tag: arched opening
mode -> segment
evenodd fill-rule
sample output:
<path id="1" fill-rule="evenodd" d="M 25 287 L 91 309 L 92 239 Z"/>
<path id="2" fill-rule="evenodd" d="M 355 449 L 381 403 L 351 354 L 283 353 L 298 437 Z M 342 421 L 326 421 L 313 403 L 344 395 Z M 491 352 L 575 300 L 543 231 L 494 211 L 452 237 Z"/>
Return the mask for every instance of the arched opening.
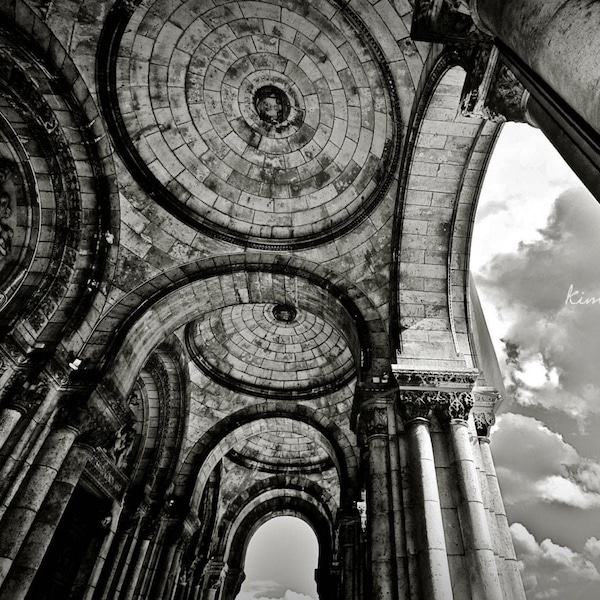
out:
<path id="1" fill-rule="evenodd" d="M 251 538 L 246 552 L 244 568 L 245 580 L 235 600 L 252 600 L 260 598 L 267 598 L 275 600 L 318 600 L 316 584 L 314 577 L 318 559 L 318 543 L 314 532 L 306 522 L 299 518 L 291 516 L 280 516 L 271 519 L 262 525 Z"/>
<path id="2" fill-rule="evenodd" d="M 595 396 L 589 394 L 600 385 L 597 367 L 599 319 L 600 269 L 595 258 L 600 250 L 600 206 L 540 131 L 524 125 L 509 123 L 504 126 L 491 159 L 478 206 L 471 252 L 471 268 L 503 373 L 507 391 L 491 434 L 491 444 L 517 556 L 524 566 L 522 574 L 528 598 L 555 595 L 559 597 L 598 596 L 600 575 L 598 557 L 589 550 L 597 538 L 592 538 L 589 525 L 600 517 L 598 505 L 584 500 L 591 499 L 587 474 L 600 468 L 600 446 L 594 433 L 600 425 Z M 550 554 L 544 555 L 542 547 L 569 557 L 559 568 L 547 569 Z M 581 571 L 575 576 L 575 565 L 581 565 Z"/>

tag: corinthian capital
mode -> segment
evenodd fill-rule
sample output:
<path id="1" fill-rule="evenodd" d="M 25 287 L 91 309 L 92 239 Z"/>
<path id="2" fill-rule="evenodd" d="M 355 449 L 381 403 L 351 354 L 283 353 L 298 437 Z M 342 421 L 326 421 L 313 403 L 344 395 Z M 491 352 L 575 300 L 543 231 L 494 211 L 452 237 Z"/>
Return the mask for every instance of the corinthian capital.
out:
<path id="1" fill-rule="evenodd" d="M 469 392 L 464 391 L 460 392 L 447 392 L 443 394 L 442 401 L 438 404 L 439 417 L 442 422 L 456 420 L 463 421 L 467 421 L 470 412 L 473 406 L 473 395 Z"/>
<path id="2" fill-rule="evenodd" d="M 412 390 L 401 390 L 399 394 L 399 407 L 401 415 L 406 423 L 419 419 L 426 420 L 430 420 L 432 416 L 435 405 L 438 400 L 439 392 L 432 391 Z"/>

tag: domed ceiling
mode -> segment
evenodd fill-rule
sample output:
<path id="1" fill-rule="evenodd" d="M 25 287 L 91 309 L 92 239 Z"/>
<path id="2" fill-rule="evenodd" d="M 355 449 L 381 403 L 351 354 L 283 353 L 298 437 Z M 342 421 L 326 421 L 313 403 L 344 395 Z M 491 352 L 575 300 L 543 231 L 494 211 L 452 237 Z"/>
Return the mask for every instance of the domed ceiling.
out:
<path id="1" fill-rule="evenodd" d="M 147 0 L 134 10 L 121 37 L 123 22 L 110 33 L 119 55 L 112 57 L 114 84 L 103 91 L 113 98 L 108 103 L 113 132 L 125 142 L 125 160 L 138 179 L 167 208 L 210 235 L 259 248 L 308 247 L 350 229 L 370 212 L 388 189 L 398 157 L 399 104 L 388 67 L 374 38 L 351 9 L 326 0 L 308 3 L 294 0 L 238 1 L 218 3 L 195 0 L 174 3 L 170 0 Z"/>
<path id="2" fill-rule="evenodd" d="M 313 434 L 300 427 L 298 423 L 288 419 L 281 419 L 277 431 L 264 431 L 240 442 L 228 453 L 228 457 L 236 462 L 245 466 L 275 472 L 283 468 L 287 471 L 298 469 L 305 473 L 311 471 L 320 472 L 334 466 L 326 448 L 322 447 Z"/>
<path id="3" fill-rule="evenodd" d="M 228 306 L 212 311 L 190 325 L 187 330 L 187 342 L 190 353 L 201 370 L 212 378 L 229 387 L 249 394 L 277 398 L 297 398 L 318 396 L 331 392 L 350 382 L 356 374 L 355 359 L 347 339 L 321 316 L 293 306 L 257 303 Z"/>

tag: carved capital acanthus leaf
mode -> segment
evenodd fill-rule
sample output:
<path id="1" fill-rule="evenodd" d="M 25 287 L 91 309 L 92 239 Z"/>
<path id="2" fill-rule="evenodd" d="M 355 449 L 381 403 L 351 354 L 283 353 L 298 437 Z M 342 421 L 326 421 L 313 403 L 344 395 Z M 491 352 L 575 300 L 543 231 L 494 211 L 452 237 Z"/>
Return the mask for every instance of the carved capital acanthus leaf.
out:
<path id="1" fill-rule="evenodd" d="M 420 390 L 401 390 L 399 394 L 399 409 L 402 417 L 406 423 L 419 419 L 430 420 L 432 416 L 434 408 L 439 399 L 439 392 L 428 390 L 424 391 Z"/>
<path id="2" fill-rule="evenodd" d="M 473 395 L 469 392 L 445 392 L 443 399 L 438 408 L 440 412 L 440 420 L 444 421 L 457 420 L 466 421 L 473 406 Z"/>

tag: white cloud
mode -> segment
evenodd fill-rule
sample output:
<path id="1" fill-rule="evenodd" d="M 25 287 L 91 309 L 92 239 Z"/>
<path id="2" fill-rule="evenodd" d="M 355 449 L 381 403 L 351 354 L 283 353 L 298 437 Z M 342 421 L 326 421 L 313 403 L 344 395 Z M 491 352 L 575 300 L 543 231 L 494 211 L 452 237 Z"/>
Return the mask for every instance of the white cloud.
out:
<path id="1" fill-rule="evenodd" d="M 283 596 L 279 596 L 275 597 L 268 595 L 270 596 L 256 595 L 261 592 L 250 592 L 244 591 L 240 592 L 236 598 L 236 600 L 316 600 L 311 596 L 307 595 L 290 590 L 286 590 Z"/>
<path id="2" fill-rule="evenodd" d="M 600 541 L 595 537 L 590 537 L 586 542 L 583 550 L 585 555 L 591 559 L 595 561 L 600 560 Z"/>
<path id="3" fill-rule="evenodd" d="M 600 463 L 580 456 L 574 447 L 565 442 L 561 435 L 550 430 L 540 421 L 531 417 L 512 413 L 506 413 L 498 417 L 496 426 L 492 431 L 492 444 L 497 470 L 505 501 L 507 505 L 550 503 L 586 510 L 600 507 Z"/>
<path id="4" fill-rule="evenodd" d="M 579 305 L 565 302 L 571 285 L 587 298 L 600 296 L 600 262 L 589 258 L 600 254 L 600 206 L 585 188 L 574 188 L 561 193 L 555 201 L 545 226 L 538 230 L 538 238 L 520 244 L 516 250 L 495 255 L 486 266 L 481 266 L 474 276 L 484 305 L 497 307 L 489 320 L 493 336 L 505 340 L 499 356 L 507 378 L 508 390 L 516 402 L 524 406 L 538 405 L 564 412 L 584 424 L 587 415 L 600 412 L 600 404 L 597 400 L 600 390 L 600 372 L 593 357 L 600 356 L 600 304 Z"/>
<path id="5" fill-rule="evenodd" d="M 583 600 L 590 600 L 597 599 L 600 594 L 600 573 L 594 564 L 586 557 L 565 546 L 561 546 L 547 539 L 539 543 L 526 527 L 519 523 L 513 523 L 510 528 L 516 552 L 522 566 L 522 576 L 528 599 L 533 600 L 543 600 L 549 598 L 579 598 Z"/>
<path id="6" fill-rule="evenodd" d="M 270 580 L 259 580 L 255 581 L 248 581 L 244 582 L 242 589 L 235 600 L 316 600 L 311 596 L 288 589 L 284 591 L 280 583 Z"/>

